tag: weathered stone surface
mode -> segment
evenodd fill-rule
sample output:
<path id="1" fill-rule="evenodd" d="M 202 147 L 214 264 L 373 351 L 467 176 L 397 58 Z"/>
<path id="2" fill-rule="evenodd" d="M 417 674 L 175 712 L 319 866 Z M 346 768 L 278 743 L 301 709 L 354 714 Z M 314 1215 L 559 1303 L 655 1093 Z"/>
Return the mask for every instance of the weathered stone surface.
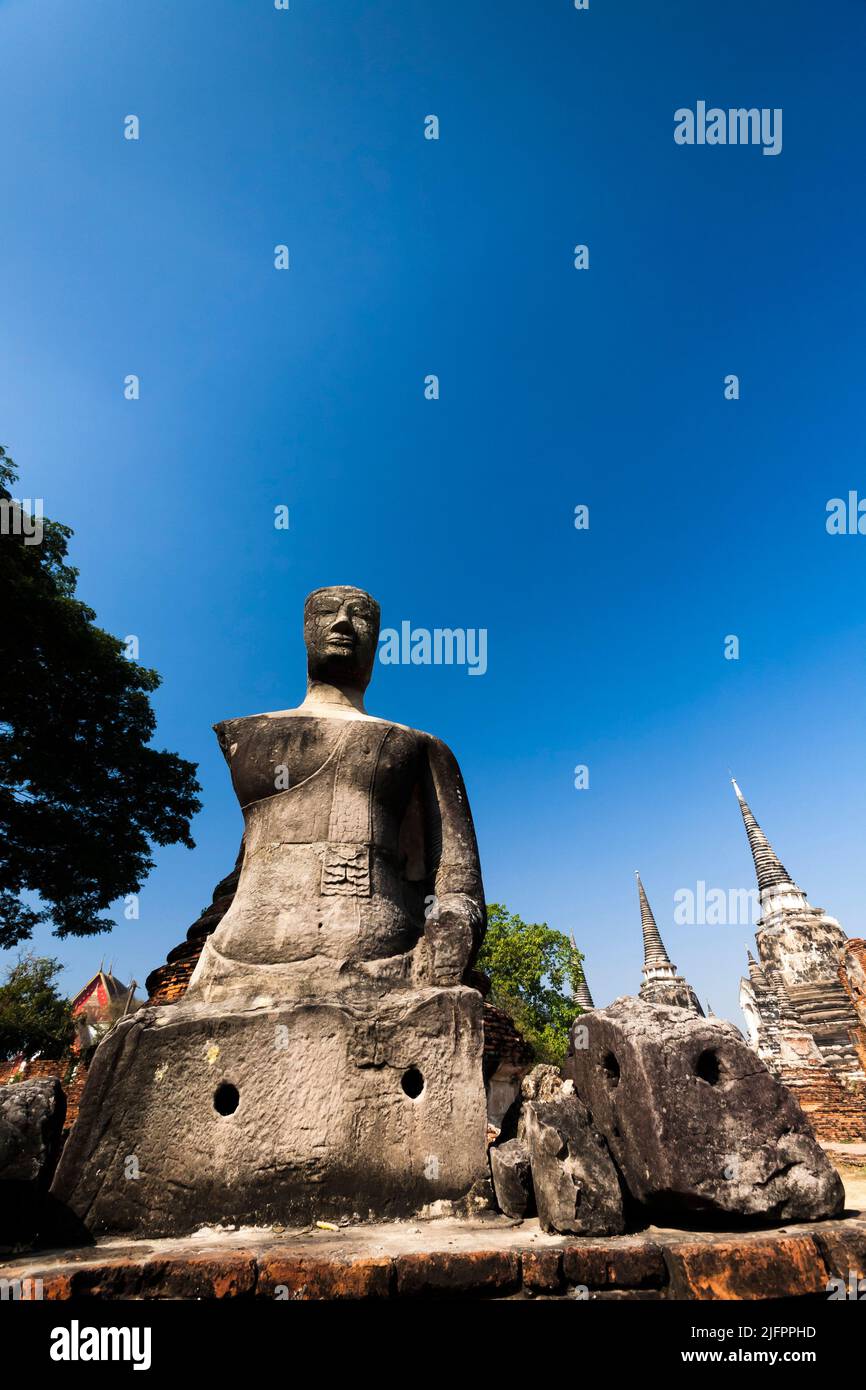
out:
<path id="1" fill-rule="evenodd" d="M 64 1094 L 59 1080 L 53 1078 L 14 1083 L 0 1088 L 0 1183 L 13 1182 L 46 1187 L 50 1181 L 57 1156 L 66 1110 Z"/>
<path id="2" fill-rule="evenodd" d="M 0 1087 L 0 1250 L 32 1240 L 43 1222 L 46 1192 L 51 1180 L 59 1151 L 66 1109 L 66 1100 L 59 1080 L 53 1078 L 13 1083 Z"/>
<path id="3" fill-rule="evenodd" d="M 511 1218 L 524 1218 L 531 1209 L 533 1197 L 529 1150 L 525 1144 L 517 1140 L 511 1140 L 499 1145 L 494 1145 L 490 1151 L 491 1172 L 497 1205 L 502 1212 Z"/>
<path id="4" fill-rule="evenodd" d="M 563 1077 L 559 1069 L 551 1064 L 541 1063 L 534 1067 L 521 1078 L 519 1093 L 503 1117 L 499 1137 L 500 1145 L 515 1138 L 525 1143 L 525 1121 L 523 1108 L 526 1102 L 535 1100 L 546 1101 L 556 1099 L 563 1093 Z M 573 1086 L 570 1082 L 568 1089 L 573 1092 Z"/>
<path id="5" fill-rule="evenodd" d="M 120 1023 L 97 1050 L 78 1120 L 58 1168 L 52 1193 L 95 1233 L 180 1234 L 209 1223 L 291 1224 L 348 1215 L 406 1216 L 436 1202 L 458 1202 L 488 1179 L 484 1093 L 481 1070 L 481 999 L 476 991 L 460 987 L 397 992 L 368 1003 L 314 1001 L 261 1010 L 187 1003 L 145 1009 Z"/>
<path id="6" fill-rule="evenodd" d="M 673 1216 L 704 1212 L 789 1221 L 819 1219 L 840 1213 L 845 1200 L 841 1181 L 816 1142 L 797 1102 L 747 1047 L 732 1024 L 628 997 L 583 1018 L 579 1047 L 574 1036 L 563 1071 L 591 1111 L 633 1198 L 660 1215 Z"/>
<path id="7" fill-rule="evenodd" d="M 527 1146 L 530 1154 L 533 1186 L 539 1219 L 543 1229 L 556 1232 L 602 1235 L 617 1234 L 625 1230 L 622 1197 L 618 1176 L 604 1140 L 592 1124 L 586 1108 L 576 1096 L 569 1094 L 550 1101 L 527 1101 L 523 1108 Z"/>
<path id="8" fill-rule="evenodd" d="M 560 1096 L 563 1084 L 563 1077 L 559 1069 L 551 1064 L 542 1063 L 535 1066 L 521 1081 L 521 1100 L 547 1102 L 556 1099 Z"/>

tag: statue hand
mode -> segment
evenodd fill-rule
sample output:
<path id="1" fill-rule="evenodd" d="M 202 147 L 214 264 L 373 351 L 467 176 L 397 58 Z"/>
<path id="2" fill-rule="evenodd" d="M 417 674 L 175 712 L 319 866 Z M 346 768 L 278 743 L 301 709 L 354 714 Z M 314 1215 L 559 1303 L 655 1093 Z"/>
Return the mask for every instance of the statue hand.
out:
<path id="1" fill-rule="evenodd" d="M 454 894 L 434 901 L 425 921 L 422 948 L 422 977 L 425 984 L 447 987 L 459 985 L 473 956 L 481 925 L 481 913 L 474 902 L 463 895 Z"/>

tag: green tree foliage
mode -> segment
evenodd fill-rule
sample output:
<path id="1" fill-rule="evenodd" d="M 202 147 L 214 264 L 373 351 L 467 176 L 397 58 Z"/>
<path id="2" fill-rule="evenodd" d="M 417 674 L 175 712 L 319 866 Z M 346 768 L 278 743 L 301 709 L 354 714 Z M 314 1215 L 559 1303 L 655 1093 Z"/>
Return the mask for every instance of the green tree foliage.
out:
<path id="1" fill-rule="evenodd" d="M 156 724 L 148 695 L 161 683 L 158 674 L 126 658 L 122 642 L 94 625 L 95 613 L 75 597 L 77 571 L 66 562 L 70 528 L 45 519 L 40 544 L 29 544 L 7 524 L 0 541 L 0 751 L 0 949 L 28 939 L 37 923 L 51 920 L 57 936 L 88 935 L 109 930 L 115 923 L 101 914 L 110 903 L 139 890 L 152 865 L 150 844 L 193 846 L 188 823 L 200 806 L 194 763 L 148 746 Z M 7 503 L 18 473 L 4 448 L 0 447 L 0 499 Z M 39 907 L 33 907 L 24 895 L 38 895 Z"/>
<path id="2" fill-rule="evenodd" d="M 582 956 L 568 937 L 544 924 L 529 924 L 500 904 L 488 904 L 488 928 L 476 966 L 491 979 L 491 1002 L 507 1011 L 533 1050 L 536 1061 L 561 1065 L 566 1053 L 569 1026 L 582 1011 L 570 994 L 582 980 Z"/>
<path id="3" fill-rule="evenodd" d="M 53 981 L 62 967 L 57 960 L 29 955 L 21 957 L 7 972 L 6 979 L 0 987 L 0 1057 L 7 1060 L 22 1052 L 29 1056 L 39 1051 L 44 1057 L 55 1058 L 61 1056 L 69 1046 L 72 1037 L 71 1006 L 57 991 Z"/>

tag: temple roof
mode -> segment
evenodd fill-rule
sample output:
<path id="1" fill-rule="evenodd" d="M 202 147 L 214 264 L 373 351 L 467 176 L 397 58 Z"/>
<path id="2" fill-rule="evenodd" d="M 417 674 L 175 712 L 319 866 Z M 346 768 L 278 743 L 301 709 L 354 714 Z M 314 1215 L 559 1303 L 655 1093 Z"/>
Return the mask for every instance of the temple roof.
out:
<path id="1" fill-rule="evenodd" d="M 110 970 L 106 971 L 101 968 L 71 1000 L 71 1005 L 74 1012 L 102 985 L 107 1001 L 111 1002 L 132 1000 L 136 984 L 134 980 L 130 986 L 121 982 Z"/>

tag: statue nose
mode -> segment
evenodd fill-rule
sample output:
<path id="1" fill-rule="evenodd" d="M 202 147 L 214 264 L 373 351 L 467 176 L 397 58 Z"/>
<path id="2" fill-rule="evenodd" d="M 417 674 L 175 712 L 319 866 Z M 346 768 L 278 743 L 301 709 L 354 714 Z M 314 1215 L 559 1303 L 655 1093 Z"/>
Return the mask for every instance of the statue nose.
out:
<path id="1" fill-rule="evenodd" d="M 339 615 L 333 623 L 331 631 L 339 634 L 352 635 L 354 630 L 350 618 L 346 615 Z"/>

